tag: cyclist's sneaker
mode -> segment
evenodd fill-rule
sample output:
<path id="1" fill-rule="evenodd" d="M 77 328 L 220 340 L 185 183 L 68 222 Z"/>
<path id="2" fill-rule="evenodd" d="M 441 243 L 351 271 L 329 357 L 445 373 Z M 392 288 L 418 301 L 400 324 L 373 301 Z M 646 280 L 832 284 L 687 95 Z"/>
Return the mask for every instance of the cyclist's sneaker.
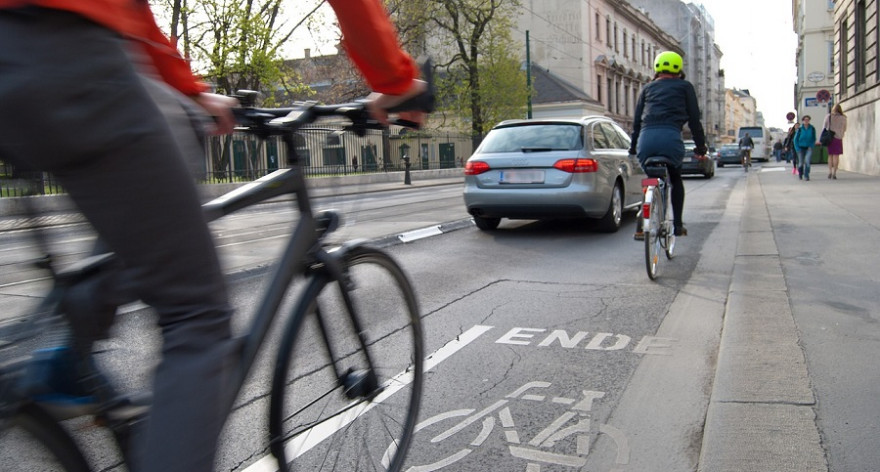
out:
<path id="1" fill-rule="evenodd" d="M 637 231 L 634 235 L 634 240 L 641 241 L 643 241 L 645 237 L 643 231 Z"/>
<path id="2" fill-rule="evenodd" d="M 674 235 L 678 237 L 679 236 L 687 236 L 688 233 L 686 228 L 683 226 L 677 226 L 675 227 L 674 228 Z"/>
<path id="3" fill-rule="evenodd" d="M 93 412 L 97 406 L 97 399 L 87 391 L 79 380 L 77 374 L 77 359 L 71 348 L 64 346 L 35 350 L 32 360 L 27 367 L 21 385 L 23 392 L 35 401 L 43 406 L 57 419 L 64 419 L 79 416 Z"/>

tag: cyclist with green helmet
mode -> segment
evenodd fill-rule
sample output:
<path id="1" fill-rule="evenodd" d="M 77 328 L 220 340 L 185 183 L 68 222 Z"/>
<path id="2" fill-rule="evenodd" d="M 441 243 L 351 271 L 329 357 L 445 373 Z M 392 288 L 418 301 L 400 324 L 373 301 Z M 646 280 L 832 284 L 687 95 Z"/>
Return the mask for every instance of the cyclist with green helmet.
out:
<path id="1" fill-rule="evenodd" d="M 673 211 L 674 235 L 679 236 L 688 235 L 683 223 L 683 211 L 685 192 L 682 179 L 681 168 L 685 152 L 681 132 L 683 125 L 687 123 L 695 141 L 695 155 L 703 159 L 707 151 L 705 134 L 700 119 L 700 112 L 695 90 L 692 84 L 684 79 L 683 62 L 681 55 L 671 51 L 667 51 L 659 53 L 654 61 L 655 78 L 643 88 L 638 100 L 635 112 L 630 153 L 637 155 L 642 165 L 649 156 L 666 156 L 672 163 L 668 165 L 670 180 L 672 185 L 671 196 Z M 636 232 L 636 239 L 640 239 L 641 227 Z"/>

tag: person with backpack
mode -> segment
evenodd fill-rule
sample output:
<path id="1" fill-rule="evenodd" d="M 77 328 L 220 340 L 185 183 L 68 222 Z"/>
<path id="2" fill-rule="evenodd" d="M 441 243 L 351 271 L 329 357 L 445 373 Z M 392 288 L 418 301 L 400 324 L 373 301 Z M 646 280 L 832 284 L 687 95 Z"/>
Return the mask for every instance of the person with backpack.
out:
<path id="1" fill-rule="evenodd" d="M 799 179 L 809 181 L 810 179 L 810 164 L 813 148 L 818 142 L 818 138 L 815 127 L 810 124 L 811 116 L 805 115 L 802 119 L 802 123 L 797 129 L 793 141 L 794 147 L 798 156 L 798 171 Z"/>

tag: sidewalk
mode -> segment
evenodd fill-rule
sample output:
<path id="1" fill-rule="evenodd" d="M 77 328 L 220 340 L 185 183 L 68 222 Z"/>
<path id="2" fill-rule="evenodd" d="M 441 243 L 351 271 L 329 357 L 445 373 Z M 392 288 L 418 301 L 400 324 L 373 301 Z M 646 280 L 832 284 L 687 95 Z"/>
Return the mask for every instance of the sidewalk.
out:
<path id="1" fill-rule="evenodd" d="M 749 175 L 746 199 L 725 316 L 715 378 L 704 433 L 699 470 L 709 472 L 756 470 L 801 472 L 812 471 L 874 470 L 878 459 L 875 447 L 859 438 L 876 437 L 877 395 L 860 395 L 858 387 L 871 388 L 880 376 L 871 354 L 880 353 L 875 295 L 880 232 L 874 217 L 880 178 L 839 171 L 837 180 L 827 180 L 827 165 L 812 165 L 811 181 L 801 181 L 781 164 L 769 163 Z M 835 323 L 834 318 L 852 318 L 836 312 L 850 304 L 863 309 L 861 322 L 845 327 Z M 848 272 L 864 282 L 841 293 L 845 284 L 832 288 L 828 284 Z M 858 368 L 843 371 L 826 366 L 834 358 L 858 363 Z M 860 353 L 846 342 L 851 336 L 865 336 L 871 339 Z M 859 463 L 834 463 L 833 458 L 857 454 L 868 457 Z M 840 336 L 840 343 L 829 343 L 828 335 Z M 854 407 L 860 409 L 862 417 L 846 412 Z M 857 245 L 849 244 L 851 234 L 859 236 Z"/>

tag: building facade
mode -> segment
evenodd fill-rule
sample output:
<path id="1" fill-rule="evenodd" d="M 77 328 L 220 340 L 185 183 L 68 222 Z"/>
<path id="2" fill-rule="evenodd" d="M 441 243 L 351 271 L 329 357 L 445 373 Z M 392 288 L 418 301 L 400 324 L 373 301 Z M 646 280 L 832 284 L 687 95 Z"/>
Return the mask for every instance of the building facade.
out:
<path id="1" fill-rule="evenodd" d="M 630 0 L 631 4 L 647 14 L 650 20 L 661 28 L 662 32 L 670 34 L 680 46 L 684 56 L 686 77 L 695 87 L 702 115 L 701 119 L 710 145 L 714 145 L 725 134 L 724 125 L 725 98 L 724 75 L 720 67 L 721 51 L 714 42 L 714 21 L 703 6 L 690 3 L 686 4 L 679 0 Z"/>
<path id="2" fill-rule="evenodd" d="M 750 95 L 748 90 L 727 89 L 725 95 L 725 107 L 723 129 L 718 138 L 718 144 L 730 143 L 734 143 L 738 142 L 737 131 L 741 126 L 752 126 L 756 124 L 763 125 L 763 123 L 759 123 L 756 99 Z"/>
<path id="3" fill-rule="evenodd" d="M 880 142 L 877 137 L 880 118 L 880 38 L 880 0 L 840 0 L 835 3 L 833 11 L 833 36 L 834 62 L 837 66 L 834 76 L 835 101 L 840 104 L 847 117 L 847 131 L 843 141 L 844 148 L 840 163 L 842 169 L 873 175 L 880 175 Z"/>
<path id="4" fill-rule="evenodd" d="M 670 50 L 682 52 L 674 38 L 661 30 L 642 12 L 623 0 L 599 0 L 588 2 L 577 0 L 524 0 L 516 29 L 530 32 L 529 54 L 533 64 L 582 92 L 587 98 L 583 101 L 590 106 L 574 108 L 576 113 L 586 110 L 612 117 L 626 128 L 631 129 L 636 102 L 641 89 L 653 76 L 653 58 L 659 51 Z M 572 109 L 567 109 L 561 101 L 556 107 L 543 103 L 542 114 L 571 117 Z M 541 100 L 541 90 L 536 87 L 537 100 Z"/>
<path id="5" fill-rule="evenodd" d="M 833 11 L 835 2 L 831 0 L 792 0 L 793 27 L 798 36 L 798 44 L 796 56 L 797 72 L 797 82 L 795 88 L 795 107 L 798 117 L 809 115 L 815 127 L 821 125 L 830 108 L 836 101 L 833 91 L 836 71 L 834 55 L 834 36 Z"/>

